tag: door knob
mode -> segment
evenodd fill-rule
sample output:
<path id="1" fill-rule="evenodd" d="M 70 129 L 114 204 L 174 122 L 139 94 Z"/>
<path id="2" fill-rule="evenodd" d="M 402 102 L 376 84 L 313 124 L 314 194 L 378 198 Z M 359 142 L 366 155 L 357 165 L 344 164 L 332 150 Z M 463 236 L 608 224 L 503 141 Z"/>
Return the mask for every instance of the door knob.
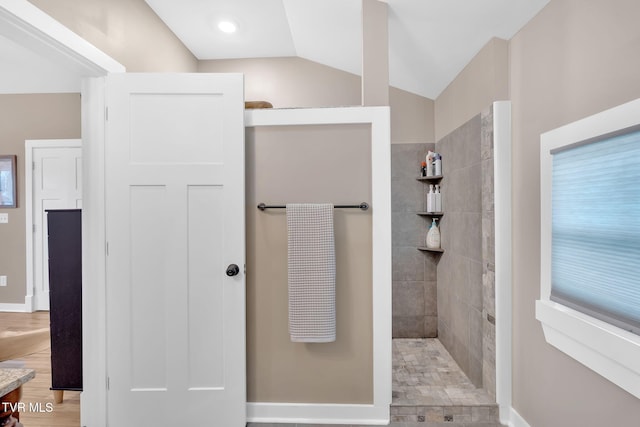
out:
<path id="1" fill-rule="evenodd" d="M 226 275 L 232 277 L 232 276 L 236 276 L 239 272 L 240 270 L 237 264 L 231 264 L 227 267 L 226 271 Z"/>

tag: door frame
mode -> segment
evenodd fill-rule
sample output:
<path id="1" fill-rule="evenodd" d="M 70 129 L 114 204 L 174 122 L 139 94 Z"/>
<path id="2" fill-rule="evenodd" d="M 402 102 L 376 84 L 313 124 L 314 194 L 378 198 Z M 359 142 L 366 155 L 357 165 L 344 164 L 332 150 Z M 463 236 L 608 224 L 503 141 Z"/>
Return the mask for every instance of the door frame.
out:
<path id="1" fill-rule="evenodd" d="M 35 292 L 34 261 L 35 252 L 33 247 L 34 233 L 33 228 L 34 224 L 33 219 L 33 178 L 34 172 L 33 165 L 34 149 L 41 148 L 82 148 L 81 139 L 42 139 L 38 140 L 25 140 L 25 160 L 24 164 L 25 178 L 25 202 L 26 216 L 25 220 L 26 252 L 26 282 L 25 311 L 32 312 L 36 310 Z"/>
<path id="2" fill-rule="evenodd" d="M 106 426 L 106 332 L 105 301 L 105 259 L 104 208 L 105 204 L 104 181 L 104 124 L 105 112 L 104 77 L 110 73 L 118 73 L 127 71 L 124 66 L 95 47 L 26 0 L 0 0 L 0 34 L 63 67 L 68 69 L 77 76 L 81 83 L 81 106 L 83 173 L 83 211 L 82 215 L 83 251 L 83 346 L 83 376 L 84 390 L 81 394 L 81 425 Z"/>

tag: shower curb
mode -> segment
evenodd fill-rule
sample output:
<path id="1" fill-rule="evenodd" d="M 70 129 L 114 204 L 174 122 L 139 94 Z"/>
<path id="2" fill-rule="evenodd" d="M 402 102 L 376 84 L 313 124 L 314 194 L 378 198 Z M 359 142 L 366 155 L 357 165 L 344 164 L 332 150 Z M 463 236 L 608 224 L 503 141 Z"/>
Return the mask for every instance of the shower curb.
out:
<path id="1" fill-rule="evenodd" d="M 422 405 L 400 404 L 395 403 L 391 405 L 391 422 L 425 423 L 434 422 L 442 422 L 465 423 L 465 425 L 476 423 L 480 424 L 493 423 L 499 423 L 498 404 L 460 405 L 451 406 L 435 405 Z"/>

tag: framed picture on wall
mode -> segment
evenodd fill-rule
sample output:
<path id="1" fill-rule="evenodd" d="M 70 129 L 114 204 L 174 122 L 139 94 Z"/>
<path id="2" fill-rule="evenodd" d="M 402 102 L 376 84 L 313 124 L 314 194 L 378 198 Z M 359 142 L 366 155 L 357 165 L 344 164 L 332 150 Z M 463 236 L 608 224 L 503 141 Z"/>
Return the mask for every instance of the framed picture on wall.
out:
<path id="1" fill-rule="evenodd" d="M 17 179 L 16 166 L 16 155 L 0 155 L 0 209 L 5 208 L 16 208 L 17 204 L 16 183 Z"/>

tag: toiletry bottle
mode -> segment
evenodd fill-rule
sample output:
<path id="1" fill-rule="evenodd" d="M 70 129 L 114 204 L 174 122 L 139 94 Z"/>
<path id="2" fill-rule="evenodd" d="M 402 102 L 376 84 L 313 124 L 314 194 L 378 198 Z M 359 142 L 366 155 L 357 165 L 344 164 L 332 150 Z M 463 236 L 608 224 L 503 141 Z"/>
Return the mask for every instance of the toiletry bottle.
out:
<path id="1" fill-rule="evenodd" d="M 425 161 L 424 161 L 421 163 L 420 176 L 425 177 L 426 175 L 426 169 L 427 165 Z"/>
<path id="2" fill-rule="evenodd" d="M 442 212 L 442 202 L 440 189 L 440 185 L 435 185 L 435 192 L 434 197 L 435 201 L 434 206 L 435 212 Z"/>
<path id="3" fill-rule="evenodd" d="M 427 234 L 426 240 L 426 244 L 427 248 L 434 249 L 440 248 L 441 238 L 439 229 L 436 223 L 436 218 L 433 218 L 431 226 Z"/>
<path id="4" fill-rule="evenodd" d="M 427 212 L 434 212 L 435 206 L 434 207 L 435 201 L 434 185 L 430 184 L 429 188 L 429 192 L 427 195 Z"/>
<path id="5" fill-rule="evenodd" d="M 442 174 L 442 170 L 441 155 L 437 153 L 435 154 L 434 165 L 434 175 L 437 176 L 441 176 Z"/>
<path id="6" fill-rule="evenodd" d="M 426 176 L 433 176 L 433 162 L 435 153 L 431 151 L 429 151 L 426 157 L 426 169 L 427 173 Z"/>

